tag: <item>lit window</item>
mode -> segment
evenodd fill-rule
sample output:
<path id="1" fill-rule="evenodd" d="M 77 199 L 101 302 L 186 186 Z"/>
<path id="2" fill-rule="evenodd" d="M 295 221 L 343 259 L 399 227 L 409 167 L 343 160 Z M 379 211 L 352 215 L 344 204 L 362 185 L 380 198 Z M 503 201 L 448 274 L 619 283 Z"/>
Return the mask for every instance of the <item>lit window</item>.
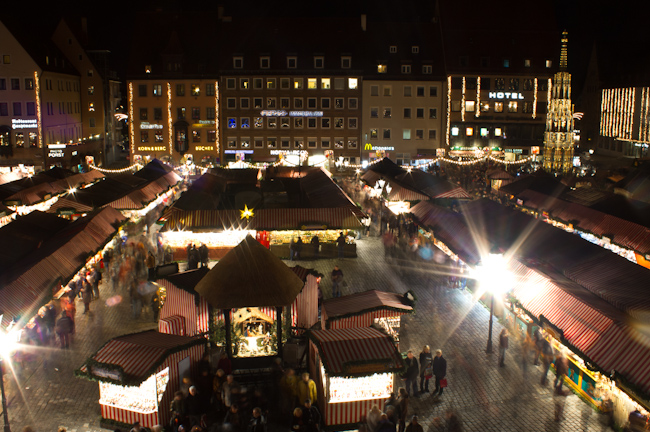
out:
<path id="1" fill-rule="evenodd" d="M 145 73 L 150 74 L 152 69 L 151 70 L 151 65 L 146 65 L 145 68 Z M 92 76 L 92 74 L 91 70 L 88 70 L 88 76 Z"/>
<path id="2" fill-rule="evenodd" d="M 525 67 L 529 67 L 531 66 L 531 62 L 530 59 L 525 59 L 524 61 L 524 65 Z"/>
<path id="3" fill-rule="evenodd" d="M 377 138 L 378 136 L 378 130 L 377 128 L 373 128 L 371 129 L 370 130 L 370 138 Z"/>
<path id="4" fill-rule="evenodd" d="M 94 86 L 89 86 L 88 89 L 88 95 L 94 95 Z"/>
<path id="5" fill-rule="evenodd" d="M 494 111 L 497 113 L 502 113 L 503 111 L 503 102 L 495 102 Z"/>
<path id="6" fill-rule="evenodd" d="M 90 102 L 88 107 L 88 111 L 95 111 L 94 103 L 92 102 Z"/>
<path id="7" fill-rule="evenodd" d="M 551 68 L 552 66 L 552 61 L 550 60 L 546 60 L 545 64 L 546 66 L 546 68 Z"/>
<path id="8" fill-rule="evenodd" d="M 234 118 L 228 118 L 228 128 L 236 128 L 237 126 L 237 120 Z"/>
<path id="9" fill-rule="evenodd" d="M 348 78 L 348 88 L 351 89 L 357 89 L 358 87 L 358 79 L 356 78 Z"/>
<path id="10" fill-rule="evenodd" d="M 458 136 L 459 134 L 459 128 L 457 127 L 452 127 L 451 130 L 451 135 L 454 136 Z"/>
<path id="11" fill-rule="evenodd" d="M 502 135 L 502 129 L 500 128 L 495 128 L 494 131 L 494 135 L 498 137 Z"/>
<path id="12" fill-rule="evenodd" d="M 329 78 L 321 78 L 321 88 L 324 89 L 330 89 L 331 87 L 331 79 Z"/>
<path id="13" fill-rule="evenodd" d="M 193 130 L 192 133 L 192 142 L 196 143 L 200 143 L 201 141 L 201 134 L 200 130 Z"/>
<path id="14" fill-rule="evenodd" d="M 466 101 L 465 105 L 465 110 L 468 112 L 474 112 L 475 110 L 475 101 Z"/>
<path id="15" fill-rule="evenodd" d="M 518 110 L 518 102 L 514 101 L 510 101 L 508 104 L 508 112 L 511 113 L 516 113 Z"/>
<path id="16" fill-rule="evenodd" d="M 380 73 L 387 73 L 387 65 L 383 64 L 379 64 L 378 66 L 377 64 L 377 72 Z"/>
<path id="17" fill-rule="evenodd" d="M 274 78 L 268 78 L 267 81 L 267 89 L 275 89 L 276 87 L 276 79 Z"/>
<path id="18" fill-rule="evenodd" d="M 488 129 L 484 127 L 480 128 L 480 136 L 483 137 L 487 137 L 489 134 Z"/>
<path id="19" fill-rule="evenodd" d="M 467 127 L 466 130 L 466 136 L 473 136 L 474 131 L 473 128 L 474 127 Z"/>
<path id="20" fill-rule="evenodd" d="M 510 64 L 510 63 L 509 59 L 504 59 L 503 62 L 503 67 L 505 68 L 509 68 Z"/>
<path id="21" fill-rule="evenodd" d="M 403 139 L 406 140 L 410 140 L 411 138 L 411 129 L 403 129 Z"/>
<path id="22" fill-rule="evenodd" d="M 250 83 L 248 78 L 241 78 L 240 81 L 240 88 L 243 89 L 249 89 L 250 87 Z"/>
<path id="23" fill-rule="evenodd" d="M 482 102 L 481 105 L 481 112 L 488 112 L 490 108 L 490 104 L 487 102 Z"/>
<path id="24" fill-rule="evenodd" d="M 302 78 L 295 78 L 294 81 L 293 85 L 294 89 L 302 89 L 303 87 L 303 82 Z"/>
<path id="25" fill-rule="evenodd" d="M 200 85 L 196 84 L 192 84 L 191 86 L 191 90 L 192 96 L 199 96 L 200 94 Z"/>
<path id="26" fill-rule="evenodd" d="M 383 111 L 383 117 L 386 118 L 391 118 L 392 114 L 392 109 L 389 107 L 385 107 Z"/>
<path id="27" fill-rule="evenodd" d="M 308 78 L 308 89 L 317 89 L 317 78 Z"/>

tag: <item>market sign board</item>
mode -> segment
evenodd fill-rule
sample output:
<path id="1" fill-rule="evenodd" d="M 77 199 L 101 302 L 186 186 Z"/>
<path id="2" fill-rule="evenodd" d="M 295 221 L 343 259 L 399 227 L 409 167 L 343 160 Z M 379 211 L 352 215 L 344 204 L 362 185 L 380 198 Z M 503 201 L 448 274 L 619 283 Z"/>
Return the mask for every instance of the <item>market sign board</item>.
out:
<path id="1" fill-rule="evenodd" d="M 99 377 L 111 379 L 117 381 L 122 381 L 122 372 L 118 370 L 99 367 L 97 366 L 91 366 L 91 372 L 92 374 Z"/>
<path id="2" fill-rule="evenodd" d="M 394 368 L 394 365 L 391 361 L 389 364 L 383 363 L 352 363 L 344 364 L 344 368 L 346 373 L 353 374 L 363 374 L 382 373 L 386 372 L 386 370 Z"/>

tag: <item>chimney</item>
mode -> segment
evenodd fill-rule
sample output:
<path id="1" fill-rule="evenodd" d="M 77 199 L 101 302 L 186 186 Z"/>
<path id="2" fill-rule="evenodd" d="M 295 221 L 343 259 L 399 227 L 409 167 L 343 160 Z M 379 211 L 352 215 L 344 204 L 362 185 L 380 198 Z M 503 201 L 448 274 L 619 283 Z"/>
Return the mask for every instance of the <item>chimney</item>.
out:
<path id="1" fill-rule="evenodd" d="M 366 14 L 361 14 L 361 30 L 365 32 L 367 28 L 367 18 Z"/>

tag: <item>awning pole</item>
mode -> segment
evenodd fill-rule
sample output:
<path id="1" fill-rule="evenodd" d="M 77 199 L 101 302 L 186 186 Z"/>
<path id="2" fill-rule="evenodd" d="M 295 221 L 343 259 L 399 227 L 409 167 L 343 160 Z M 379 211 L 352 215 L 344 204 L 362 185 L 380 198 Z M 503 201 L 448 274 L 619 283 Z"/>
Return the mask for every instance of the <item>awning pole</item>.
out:
<path id="1" fill-rule="evenodd" d="M 283 307 L 276 307 L 276 313 L 277 317 L 276 321 L 277 325 L 277 349 L 278 355 L 282 360 L 283 358 L 282 339 L 282 317 Z"/>
<path id="2" fill-rule="evenodd" d="M 231 332 L 231 324 L 230 309 L 222 309 L 222 313 L 224 314 L 225 329 L 226 347 L 226 352 L 229 358 L 233 357 L 232 341 Z"/>

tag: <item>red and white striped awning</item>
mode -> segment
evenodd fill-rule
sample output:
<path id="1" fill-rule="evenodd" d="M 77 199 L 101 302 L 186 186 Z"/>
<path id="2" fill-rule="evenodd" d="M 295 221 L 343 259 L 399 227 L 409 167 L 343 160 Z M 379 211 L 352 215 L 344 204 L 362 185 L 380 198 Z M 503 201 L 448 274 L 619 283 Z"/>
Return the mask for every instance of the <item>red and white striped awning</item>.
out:
<path id="1" fill-rule="evenodd" d="M 163 318 L 161 318 L 158 323 L 158 328 L 160 333 L 164 333 L 176 335 L 185 336 L 186 335 L 185 326 L 185 319 L 183 316 L 176 315 Z"/>
<path id="2" fill-rule="evenodd" d="M 413 308 L 411 306 L 404 304 L 401 300 L 403 296 L 399 294 L 374 290 L 358 293 L 341 297 L 324 300 L 322 306 L 323 315 L 330 324 L 333 321 L 343 320 L 347 318 L 356 318 L 367 315 L 367 319 L 358 321 L 361 326 L 367 326 L 371 325 L 375 317 L 397 316 L 413 312 Z"/>
<path id="3" fill-rule="evenodd" d="M 345 376 L 350 375 L 364 374 L 356 372 L 357 365 L 361 369 L 366 366 L 373 371 L 365 374 L 379 372 L 389 372 L 403 369 L 403 361 L 393 342 L 392 338 L 372 327 L 365 328 L 352 328 L 329 330 L 317 330 L 309 332 L 309 337 L 318 349 L 326 371 L 330 376 L 339 375 Z M 374 368 L 369 365 L 379 366 Z"/>
<path id="4" fill-rule="evenodd" d="M 90 365 L 86 364 L 80 371 L 88 376 L 104 382 L 108 377 L 99 371 L 103 369 L 121 372 L 121 382 L 130 385 L 139 385 L 149 377 L 165 360 L 168 356 L 183 349 L 187 349 L 199 344 L 207 344 L 207 339 L 160 333 L 154 330 L 121 336 L 110 340 L 91 357 L 93 361 Z"/>
<path id="5" fill-rule="evenodd" d="M 348 208 L 292 208 L 290 209 L 253 209 L 254 216 L 249 219 L 242 219 L 240 210 L 213 210 L 171 211 L 168 215 L 163 230 L 181 230 L 214 229 L 220 230 L 235 229 L 260 230 L 281 230 L 324 229 L 358 228 L 362 226 L 357 216 Z"/>

